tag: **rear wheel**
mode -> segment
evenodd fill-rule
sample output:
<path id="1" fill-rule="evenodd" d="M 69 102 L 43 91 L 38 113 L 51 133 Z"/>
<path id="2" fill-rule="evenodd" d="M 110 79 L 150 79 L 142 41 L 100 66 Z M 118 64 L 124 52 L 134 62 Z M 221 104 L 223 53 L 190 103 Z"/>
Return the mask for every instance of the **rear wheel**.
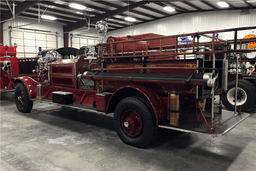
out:
<path id="1" fill-rule="evenodd" d="M 120 101 L 116 107 L 114 114 L 114 125 L 117 133 L 119 137 L 124 143 L 137 147 L 147 147 L 154 139 L 156 134 L 157 128 L 155 123 L 155 119 L 153 119 L 152 113 L 147 104 L 138 98 L 134 97 L 129 97 Z"/>
<path id="2" fill-rule="evenodd" d="M 256 89 L 252 83 L 248 81 L 244 80 L 240 80 L 238 81 L 237 96 L 237 106 L 241 106 L 241 110 L 243 111 L 247 111 L 248 110 L 255 105 L 256 99 Z M 234 110 L 235 102 L 235 87 L 236 83 L 234 79 L 233 81 L 229 82 L 228 85 L 228 91 L 222 95 L 222 102 L 225 107 L 229 110 Z"/>
<path id="3" fill-rule="evenodd" d="M 22 83 L 18 83 L 15 87 L 15 101 L 17 109 L 21 112 L 25 113 L 29 113 L 32 109 L 33 105 L 33 101 L 29 100 L 27 91 L 25 87 Z"/>

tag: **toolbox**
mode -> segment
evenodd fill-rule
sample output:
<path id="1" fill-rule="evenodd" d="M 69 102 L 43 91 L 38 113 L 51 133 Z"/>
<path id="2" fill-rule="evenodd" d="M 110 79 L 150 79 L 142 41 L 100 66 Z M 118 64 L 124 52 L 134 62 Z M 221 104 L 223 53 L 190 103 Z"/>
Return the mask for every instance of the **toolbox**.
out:
<path id="1" fill-rule="evenodd" d="M 73 93 L 69 92 L 55 91 L 56 92 L 52 92 L 52 102 L 62 104 L 67 104 L 65 105 L 69 104 L 73 104 Z"/>

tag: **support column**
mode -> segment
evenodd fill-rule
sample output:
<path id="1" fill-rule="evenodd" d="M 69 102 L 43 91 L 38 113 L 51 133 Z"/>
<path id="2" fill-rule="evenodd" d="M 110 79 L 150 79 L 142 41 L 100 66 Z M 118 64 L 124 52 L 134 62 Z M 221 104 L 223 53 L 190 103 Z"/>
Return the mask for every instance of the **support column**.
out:
<path id="1" fill-rule="evenodd" d="M 65 33 L 63 34 L 64 40 L 64 47 L 69 47 L 69 33 Z"/>

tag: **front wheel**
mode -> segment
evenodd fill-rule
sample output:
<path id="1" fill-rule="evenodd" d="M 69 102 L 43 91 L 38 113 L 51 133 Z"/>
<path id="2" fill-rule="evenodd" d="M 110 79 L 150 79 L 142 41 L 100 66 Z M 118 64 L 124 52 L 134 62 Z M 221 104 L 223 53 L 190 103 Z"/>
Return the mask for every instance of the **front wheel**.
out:
<path id="1" fill-rule="evenodd" d="M 21 112 L 25 113 L 29 113 L 32 109 L 33 105 L 33 101 L 29 100 L 27 91 L 25 87 L 22 83 L 18 83 L 15 87 L 15 101 L 17 109 Z"/>
<path id="2" fill-rule="evenodd" d="M 142 148 L 146 147 L 154 140 L 156 133 L 157 129 L 154 118 L 151 111 L 145 100 L 144 102 L 138 98 L 134 97 L 127 97 L 119 102 L 115 110 L 114 115 L 114 125 L 117 133 L 119 137 L 124 143 L 137 147 L 142 147 Z"/>
<path id="3" fill-rule="evenodd" d="M 244 80 L 240 80 L 238 81 L 237 94 L 237 106 L 241 106 L 241 110 L 243 111 L 247 111 L 248 110 L 255 105 L 256 99 L 256 90 L 254 86 L 251 82 Z M 228 85 L 228 91 L 222 95 L 222 102 L 225 107 L 229 110 L 234 110 L 235 102 L 235 87 L 236 83 L 234 79 L 233 81 L 229 82 Z"/>

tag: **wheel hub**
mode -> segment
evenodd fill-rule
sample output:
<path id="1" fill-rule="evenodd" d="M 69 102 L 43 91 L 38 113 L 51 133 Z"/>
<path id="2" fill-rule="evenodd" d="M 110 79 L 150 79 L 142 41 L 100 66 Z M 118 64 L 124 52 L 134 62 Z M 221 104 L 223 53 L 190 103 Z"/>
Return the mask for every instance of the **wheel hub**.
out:
<path id="1" fill-rule="evenodd" d="M 140 116 L 135 111 L 131 110 L 128 110 L 124 112 L 121 119 L 122 127 L 125 133 L 132 137 L 139 135 L 142 129 L 142 122 Z"/>
<path id="2" fill-rule="evenodd" d="M 247 98 L 247 94 L 242 88 L 238 87 L 237 90 L 237 106 L 240 106 L 244 104 L 245 102 L 246 104 Z M 231 88 L 227 93 L 227 100 L 228 100 L 230 104 L 235 105 L 235 87 Z"/>
<path id="3" fill-rule="evenodd" d="M 23 92 L 19 91 L 17 94 L 17 97 L 18 103 L 21 107 L 22 106 L 24 105 L 24 97 Z"/>

